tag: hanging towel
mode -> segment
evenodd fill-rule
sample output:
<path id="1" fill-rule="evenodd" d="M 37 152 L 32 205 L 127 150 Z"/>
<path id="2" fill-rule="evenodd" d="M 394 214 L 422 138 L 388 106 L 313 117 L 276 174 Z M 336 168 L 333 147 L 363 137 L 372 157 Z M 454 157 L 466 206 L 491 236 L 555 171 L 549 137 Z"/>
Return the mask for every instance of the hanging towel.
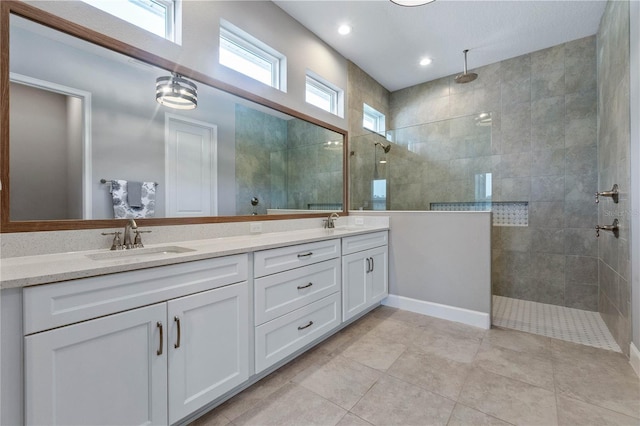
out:
<path id="1" fill-rule="evenodd" d="M 127 183 L 127 200 L 130 207 L 135 208 L 139 208 L 143 207 L 142 200 L 142 188 L 143 182 L 129 181 Z"/>
<path id="2" fill-rule="evenodd" d="M 114 218 L 118 219 L 123 218 L 149 218 L 155 216 L 155 206 L 156 186 L 154 182 L 142 182 L 140 191 L 141 207 L 134 207 L 129 204 L 128 187 L 129 182 L 125 180 L 112 180 L 111 189 L 114 212 Z"/>

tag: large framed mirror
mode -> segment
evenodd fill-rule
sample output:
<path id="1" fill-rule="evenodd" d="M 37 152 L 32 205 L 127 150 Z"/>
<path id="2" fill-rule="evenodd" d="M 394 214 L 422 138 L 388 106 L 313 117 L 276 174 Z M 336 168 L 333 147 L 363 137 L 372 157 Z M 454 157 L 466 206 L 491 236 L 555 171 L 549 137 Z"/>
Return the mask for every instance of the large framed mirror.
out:
<path id="1" fill-rule="evenodd" d="M 117 220 L 133 217 L 148 225 L 185 224 L 324 216 L 326 211 L 346 212 L 346 169 L 347 131 L 302 114 L 44 12 L 23 3 L 2 1 L 1 68 L 2 95 L 0 101 L 2 128 L 1 152 L 2 170 L 2 232 L 78 229 L 121 226 Z M 197 88 L 197 106 L 192 109 L 175 109 L 156 102 L 156 84 L 178 76 Z"/>

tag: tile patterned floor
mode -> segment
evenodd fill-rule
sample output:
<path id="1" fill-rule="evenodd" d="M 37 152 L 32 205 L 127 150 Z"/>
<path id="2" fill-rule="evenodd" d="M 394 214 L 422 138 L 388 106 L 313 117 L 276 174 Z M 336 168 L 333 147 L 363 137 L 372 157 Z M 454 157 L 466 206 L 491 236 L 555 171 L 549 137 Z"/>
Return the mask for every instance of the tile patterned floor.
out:
<path id="1" fill-rule="evenodd" d="M 192 426 L 239 425 L 365 425 L 568 425 L 640 425 L 640 382 L 623 354 L 499 327 L 486 330 L 386 307 L 380 307 L 361 319 L 194 422 Z"/>
<path id="2" fill-rule="evenodd" d="M 493 295 L 492 320 L 493 324 L 497 326 L 536 334 L 617 352 L 622 352 L 611 334 L 599 313 L 595 312 L 576 309 L 504 297 Z"/>

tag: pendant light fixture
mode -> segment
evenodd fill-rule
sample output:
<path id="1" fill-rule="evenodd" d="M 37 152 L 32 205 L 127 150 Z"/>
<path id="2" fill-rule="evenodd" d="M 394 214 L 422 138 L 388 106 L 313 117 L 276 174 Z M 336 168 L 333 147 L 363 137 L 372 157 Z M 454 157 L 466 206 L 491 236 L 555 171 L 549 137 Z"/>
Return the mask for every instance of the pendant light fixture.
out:
<path id="1" fill-rule="evenodd" d="M 407 7 L 411 7 L 424 5 L 436 1 L 434 0 L 389 0 L 393 3 L 402 6 Z"/>
<path id="2" fill-rule="evenodd" d="M 156 101 L 165 106 L 177 109 L 182 109 L 187 110 L 197 108 L 197 86 L 192 82 L 184 78 L 180 75 L 172 72 L 172 76 L 158 77 L 156 81 Z"/>

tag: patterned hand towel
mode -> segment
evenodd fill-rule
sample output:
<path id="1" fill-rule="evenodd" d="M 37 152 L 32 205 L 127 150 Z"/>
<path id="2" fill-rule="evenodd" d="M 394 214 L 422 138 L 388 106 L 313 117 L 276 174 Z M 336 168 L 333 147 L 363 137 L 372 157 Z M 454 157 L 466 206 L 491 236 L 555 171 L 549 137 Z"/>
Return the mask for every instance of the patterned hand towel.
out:
<path id="1" fill-rule="evenodd" d="M 143 182 L 141 186 L 141 207 L 134 207 L 129 204 L 128 199 L 128 182 L 125 180 L 112 181 L 112 194 L 114 213 L 114 218 L 118 219 L 123 218 L 150 218 L 155 216 L 155 204 L 156 186 L 154 182 Z"/>

